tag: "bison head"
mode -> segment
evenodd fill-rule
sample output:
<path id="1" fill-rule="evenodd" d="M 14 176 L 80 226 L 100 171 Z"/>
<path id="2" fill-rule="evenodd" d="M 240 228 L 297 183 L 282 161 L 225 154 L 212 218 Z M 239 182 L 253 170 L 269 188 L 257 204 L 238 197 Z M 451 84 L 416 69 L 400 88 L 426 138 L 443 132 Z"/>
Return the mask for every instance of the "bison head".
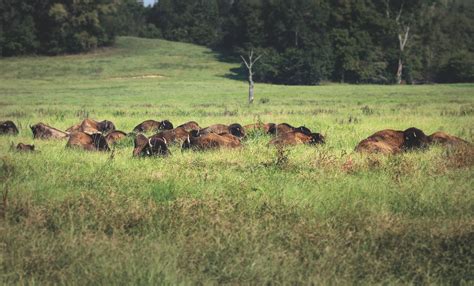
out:
<path id="1" fill-rule="evenodd" d="M 238 123 L 234 123 L 234 124 L 229 125 L 228 129 L 231 134 L 241 139 L 241 138 L 245 137 L 245 131 L 243 127 L 239 124 Z"/>
<path id="2" fill-rule="evenodd" d="M 429 143 L 429 139 L 424 133 L 422 130 L 413 127 L 406 129 L 404 132 L 404 142 L 403 147 L 406 149 L 414 149 L 425 148 L 427 147 Z"/>
<path id="3" fill-rule="evenodd" d="M 325 144 L 325 138 L 322 134 L 318 133 L 311 133 L 311 138 L 309 142 L 309 144 L 313 145 L 318 144 Z"/>
<path id="4" fill-rule="evenodd" d="M 115 130 L 116 128 L 112 121 L 105 120 L 98 123 L 98 127 L 99 131 L 103 133 L 107 133 Z"/>
<path id="5" fill-rule="evenodd" d="M 168 120 L 164 120 L 162 121 L 161 121 L 159 125 L 159 129 L 164 130 L 172 130 L 174 127 L 172 123 Z"/>
<path id="6" fill-rule="evenodd" d="M 274 123 L 269 123 L 267 124 L 266 124 L 265 128 L 267 129 L 266 131 L 267 133 L 272 135 L 276 134 L 276 129 L 277 125 Z"/>

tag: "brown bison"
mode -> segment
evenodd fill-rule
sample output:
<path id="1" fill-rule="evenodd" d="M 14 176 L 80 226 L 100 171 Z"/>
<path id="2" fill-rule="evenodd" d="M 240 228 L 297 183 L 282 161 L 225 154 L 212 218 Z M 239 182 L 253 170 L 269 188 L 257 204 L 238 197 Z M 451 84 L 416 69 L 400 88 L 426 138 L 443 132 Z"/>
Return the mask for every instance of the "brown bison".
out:
<path id="1" fill-rule="evenodd" d="M 16 126 L 13 121 L 8 120 L 6 121 L 0 121 L 0 135 L 17 135 L 19 132 Z"/>
<path id="2" fill-rule="evenodd" d="M 184 142 L 187 138 L 189 134 L 184 127 L 177 127 L 177 128 L 170 130 L 166 130 L 152 136 L 152 137 L 161 138 L 168 144 L 172 144 L 177 142 L 180 143 Z"/>
<path id="3" fill-rule="evenodd" d="M 147 120 L 137 125 L 133 130 L 133 132 L 140 133 L 153 132 L 157 132 L 161 130 L 170 130 L 174 128 L 172 123 L 168 120 L 160 121 L 151 120 Z"/>
<path id="4" fill-rule="evenodd" d="M 171 154 L 166 143 L 166 141 L 161 138 L 155 137 L 154 136 L 149 138 L 146 137 L 142 134 L 138 134 L 134 141 L 134 145 L 133 156 L 141 156 L 139 157 L 148 156 L 166 156 Z"/>
<path id="5" fill-rule="evenodd" d="M 106 120 L 99 122 L 88 118 L 86 119 L 85 119 L 80 123 L 73 126 L 67 129 L 66 132 L 77 132 L 75 131 L 83 132 L 91 134 L 96 133 L 101 133 L 106 134 L 110 132 L 115 130 L 115 125 L 110 121 Z"/>
<path id="6" fill-rule="evenodd" d="M 69 135 L 69 139 L 65 147 L 72 148 L 81 148 L 85 150 L 94 151 L 110 151 L 106 138 L 100 133 L 96 133 L 90 134 L 83 132 L 77 131 L 79 132 L 74 132 Z"/>
<path id="7" fill-rule="evenodd" d="M 203 150 L 221 148 L 236 148 L 241 146 L 239 138 L 231 134 L 227 133 L 223 133 L 219 134 L 213 133 L 202 134 L 197 131 L 191 131 L 186 141 L 183 143 L 182 148 L 184 150 L 188 149 L 197 150 Z"/>
<path id="8" fill-rule="evenodd" d="M 297 127 L 293 127 L 293 126 L 287 123 L 282 123 L 275 126 L 276 132 L 275 130 L 276 135 L 278 135 L 290 132 L 297 131 L 298 131 L 305 134 L 310 134 L 311 132 L 311 130 L 304 126 Z"/>
<path id="9" fill-rule="evenodd" d="M 105 136 L 107 142 L 109 146 L 114 144 L 119 141 L 127 137 L 127 135 L 126 133 L 121 131 L 116 130 L 111 132 Z"/>
<path id="10" fill-rule="evenodd" d="M 198 123 L 194 121 L 191 121 L 187 122 L 178 126 L 177 128 L 184 128 L 185 131 L 189 132 L 193 130 L 199 130 L 201 129 Z"/>
<path id="11" fill-rule="evenodd" d="M 275 138 L 270 141 L 269 144 L 274 145 L 280 146 L 285 145 L 291 145 L 306 144 L 310 145 L 325 144 L 325 138 L 322 134 L 318 133 L 312 133 L 305 129 L 302 130 L 296 129 L 292 131 L 280 134 Z"/>
<path id="12" fill-rule="evenodd" d="M 458 137 L 450 135 L 446 133 L 439 131 L 428 136 L 429 140 L 431 144 L 448 145 L 456 146 L 459 145 L 470 145 L 470 143 Z"/>
<path id="13" fill-rule="evenodd" d="M 42 123 L 38 123 L 30 127 L 32 131 L 34 140 L 35 139 L 62 139 L 68 137 L 68 133 L 62 131 L 55 128 Z"/>
<path id="14" fill-rule="evenodd" d="M 218 124 L 212 125 L 203 129 L 199 130 L 199 134 L 203 135 L 211 133 L 218 134 L 229 133 L 239 138 L 241 138 L 245 137 L 245 130 L 240 124 L 236 123 L 230 125 Z"/>
<path id="15" fill-rule="evenodd" d="M 16 147 L 16 150 L 20 152 L 31 152 L 35 151 L 35 147 L 34 145 L 30 145 L 21 143 L 18 143 Z"/>
<path id="16" fill-rule="evenodd" d="M 371 153 L 394 154 L 407 150 L 414 149 L 422 149 L 428 147 L 430 143 L 429 137 L 425 135 L 422 130 L 413 127 L 405 130 L 406 131 L 392 130 L 390 129 L 379 131 L 363 140 L 356 146 L 355 151 L 360 152 Z"/>
<path id="17" fill-rule="evenodd" d="M 274 135 L 276 132 L 276 124 L 272 123 L 256 123 L 254 124 L 245 125 L 244 128 L 244 129 L 247 133 L 252 132 L 260 131 L 265 134 L 269 134 Z"/>

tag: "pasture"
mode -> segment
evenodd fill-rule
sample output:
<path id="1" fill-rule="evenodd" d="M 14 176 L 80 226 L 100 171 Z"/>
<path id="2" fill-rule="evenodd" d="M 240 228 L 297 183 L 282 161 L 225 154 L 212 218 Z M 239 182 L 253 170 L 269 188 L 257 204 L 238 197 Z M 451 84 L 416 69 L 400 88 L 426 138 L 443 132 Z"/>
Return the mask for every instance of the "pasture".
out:
<path id="1" fill-rule="evenodd" d="M 20 129 L 19 136 L 0 136 L 0 187 L 8 195 L 4 219 L 0 219 L 1 284 L 264 284 L 285 284 L 420 283 L 453 284 L 474 282 L 474 156 L 472 151 L 434 147 L 424 152 L 414 152 L 393 156 L 355 154 L 353 150 L 358 142 L 378 130 L 390 128 L 403 130 L 414 125 L 428 134 L 440 130 L 474 142 L 474 84 L 395 86 L 325 84 L 309 87 L 256 84 L 254 106 L 246 105 L 248 85 L 232 72 L 240 64 L 224 61 L 220 55 L 205 48 L 188 44 L 123 37 L 118 39 L 116 47 L 82 55 L 50 57 L 22 57 L 0 59 L 0 120 L 12 119 Z M 296 126 L 304 125 L 327 136 L 323 146 L 295 146 L 279 152 L 268 145 L 270 136 L 258 135 L 248 138 L 241 149 L 203 152 L 181 152 L 179 146 L 172 146 L 170 158 L 132 158 L 133 140 L 120 142 L 110 154 L 65 149 L 66 140 L 33 140 L 29 125 L 42 122 L 63 130 L 87 117 L 113 121 L 119 130 L 128 132 L 145 119 L 168 120 L 177 125 L 193 119 L 203 126 L 218 123 L 288 122 Z M 17 153 L 9 149 L 12 142 L 34 143 L 38 152 L 29 154 Z"/>

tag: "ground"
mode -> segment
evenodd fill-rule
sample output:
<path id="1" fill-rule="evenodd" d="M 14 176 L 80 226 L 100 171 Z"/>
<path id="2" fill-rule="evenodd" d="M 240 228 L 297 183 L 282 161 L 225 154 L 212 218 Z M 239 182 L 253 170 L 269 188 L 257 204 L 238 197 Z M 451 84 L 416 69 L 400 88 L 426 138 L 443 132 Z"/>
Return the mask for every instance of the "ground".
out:
<path id="1" fill-rule="evenodd" d="M 396 156 L 367 156 L 352 152 L 357 143 L 376 131 L 387 128 L 402 129 L 415 126 L 429 134 L 441 130 L 474 142 L 474 84 L 402 86 L 324 84 L 310 87 L 255 84 L 256 103 L 251 106 L 246 105 L 248 85 L 235 74 L 238 64 L 206 48 L 188 44 L 120 37 L 115 47 L 81 55 L 0 59 L 0 120 L 12 119 L 20 129 L 20 136 L 0 136 L 0 187 L 7 194 L 4 220 L 0 218 L 1 284 L 31 283 L 44 284 L 214 284 L 218 283 L 261 284 L 422 283 L 453 284 L 474 282 L 474 161 L 472 150 L 458 150 L 435 147 L 423 152 L 413 152 Z M 173 146 L 170 158 L 132 159 L 132 140 L 124 140 L 109 154 L 64 149 L 66 142 L 33 140 L 28 126 L 41 121 L 63 130 L 87 117 L 112 120 L 119 130 L 128 132 L 145 119 L 168 119 L 177 125 L 193 119 L 203 126 L 215 123 L 287 122 L 297 126 L 304 125 L 326 136 L 327 145 L 293 147 L 280 153 L 266 145 L 271 137 L 254 135 L 238 150 L 223 150 L 200 153 L 182 152 L 178 146 Z M 10 150 L 10 144 L 19 142 L 35 144 L 38 153 L 20 154 Z"/>

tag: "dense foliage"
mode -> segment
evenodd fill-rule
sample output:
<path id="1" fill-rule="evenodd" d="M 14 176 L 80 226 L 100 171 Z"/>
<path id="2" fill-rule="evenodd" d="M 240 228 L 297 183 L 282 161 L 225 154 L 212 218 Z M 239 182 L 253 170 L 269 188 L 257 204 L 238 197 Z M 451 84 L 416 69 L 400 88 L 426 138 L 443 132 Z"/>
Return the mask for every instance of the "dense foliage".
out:
<path id="1" fill-rule="evenodd" d="M 40 1 L 30 0 L 1 0 L 0 5 L 0 55 L 7 56 L 35 53 L 49 54 L 72 53 L 86 51 L 113 43 L 115 32 L 115 14 L 121 3 L 114 0 L 100 0 L 96 1 L 84 0 L 44 0 Z"/>
<path id="2" fill-rule="evenodd" d="M 0 5 L 1 20 L 0 33 L 0 53 L 4 56 L 32 53 L 54 54 L 85 51 L 112 43 L 115 35 L 125 35 L 164 39 L 187 42 L 210 46 L 237 55 L 246 54 L 251 48 L 264 56 L 255 67 L 255 77 L 256 81 L 289 84 L 316 84 L 323 80 L 356 83 L 431 82 L 459 82 L 474 81 L 473 63 L 474 59 L 474 2 L 467 0 L 251 0 L 161 0 L 153 7 L 143 7 L 134 0 L 73 1 L 69 0 L 3 0 Z"/>

